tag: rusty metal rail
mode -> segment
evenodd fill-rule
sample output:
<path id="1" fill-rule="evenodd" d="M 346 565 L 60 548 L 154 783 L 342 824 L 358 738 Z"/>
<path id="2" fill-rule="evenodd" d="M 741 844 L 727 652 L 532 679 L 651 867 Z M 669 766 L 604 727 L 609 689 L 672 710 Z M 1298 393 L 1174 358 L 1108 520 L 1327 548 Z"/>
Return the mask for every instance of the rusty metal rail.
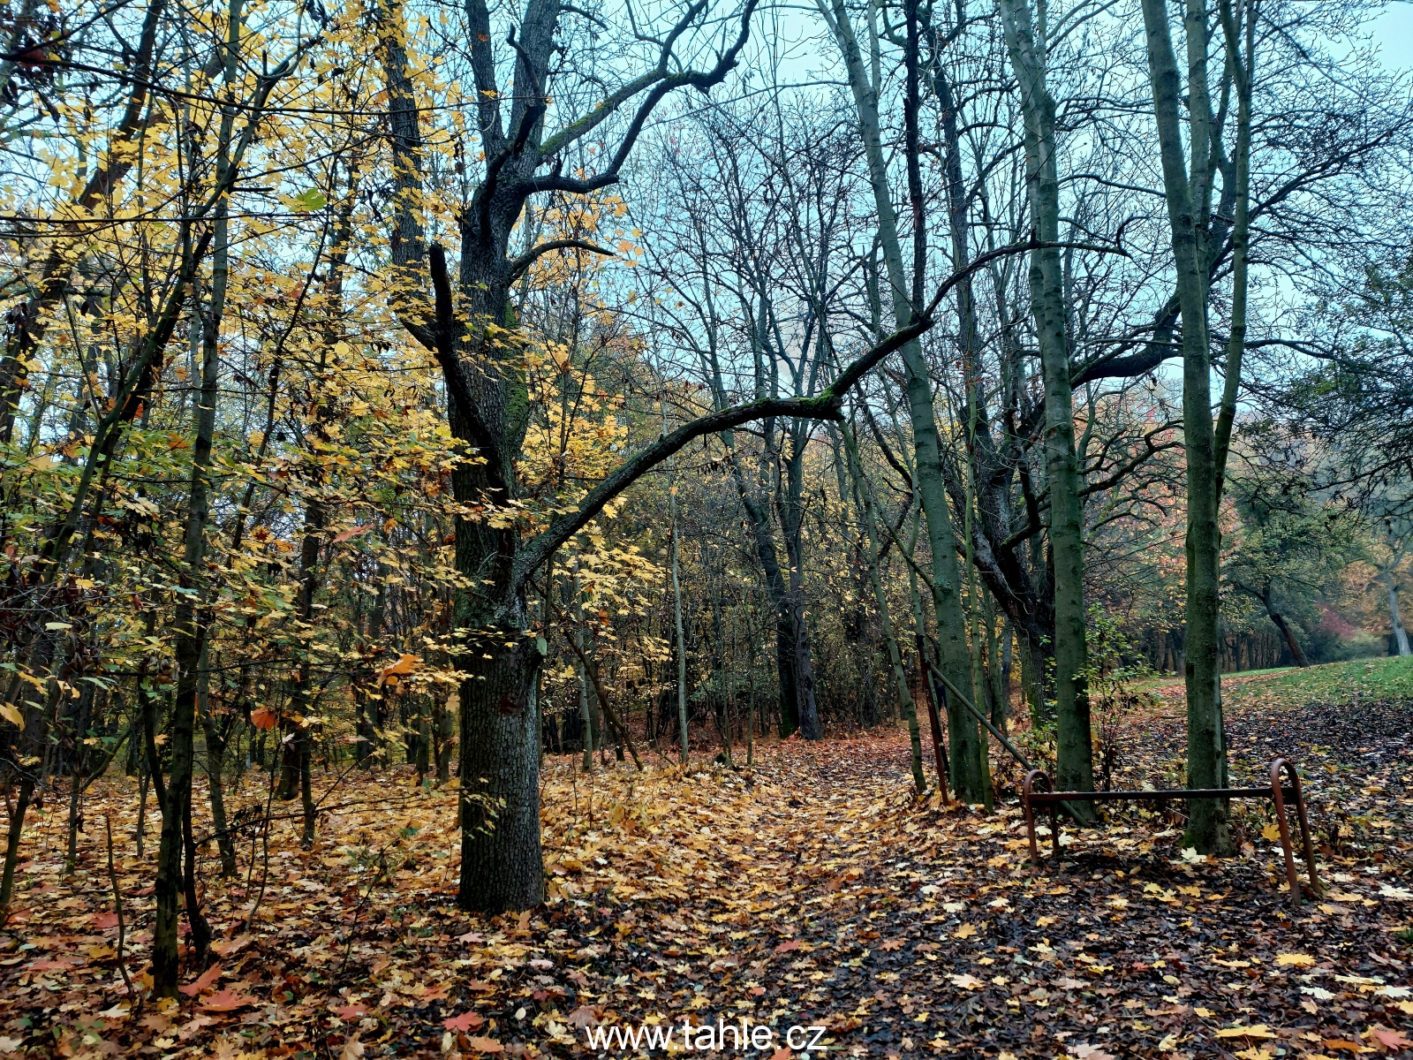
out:
<path id="1" fill-rule="evenodd" d="M 1055 792 L 1049 775 L 1034 768 L 1024 778 L 1022 798 L 1032 861 L 1039 862 L 1035 822 L 1036 807 L 1048 807 L 1053 853 L 1057 859 L 1061 856 L 1059 833 L 1059 806 L 1064 803 L 1119 801 L 1150 802 L 1212 798 L 1267 798 L 1274 802 L 1284 860 L 1285 872 L 1293 903 L 1298 905 L 1301 897 L 1287 815 L 1287 800 L 1293 801 L 1296 810 L 1303 855 L 1311 888 L 1315 894 L 1321 893 L 1300 779 L 1293 762 L 1281 756 L 1271 763 L 1269 787 Z"/>

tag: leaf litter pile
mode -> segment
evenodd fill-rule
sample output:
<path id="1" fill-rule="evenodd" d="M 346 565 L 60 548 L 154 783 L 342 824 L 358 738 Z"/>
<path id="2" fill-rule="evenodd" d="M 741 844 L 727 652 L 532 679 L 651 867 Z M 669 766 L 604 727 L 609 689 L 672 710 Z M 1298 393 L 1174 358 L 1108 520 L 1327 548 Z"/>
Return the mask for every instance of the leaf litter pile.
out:
<path id="1" fill-rule="evenodd" d="M 588 1033 L 612 1026 L 821 1026 L 830 1054 L 868 1056 L 1413 1056 L 1413 796 L 1409 789 L 1413 703 L 1366 700 L 1341 705 L 1284 703 L 1252 681 L 1229 696 L 1233 783 L 1258 783 L 1276 752 L 1295 756 L 1305 777 L 1326 894 L 1291 912 L 1268 803 L 1233 803 L 1241 854 L 1217 864 L 1182 849 L 1180 809 L 1115 807 L 1105 829 L 1066 828 L 1063 862 L 1032 868 L 1010 774 L 993 815 L 912 797 L 905 739 L 900 733 L 764 747 L 751 768 L 606 765 L 593 775 L 575 774 L 567 757 L 547 762 L 543 809 L 551 902 L 535 912 L 476 919 L 455 909 L 454 791 L 417 788 L 401 773 L 325 775 L 319 838 L 311 851 L 299 848 L 297 819 L 276 802 L 272 827 L 246 834 L 239 878 L 222 880 L 210 849 L 203 899 L 216 932 L 215 961 L 174 1003 L 140 1005 L 152 919 L 149 862 L 134 853 L 135 796 L 121 778 L 104 779 L 87 801 L 76 869 L 64 876 L 66 799 L 50 796 L 28 834 L 14 916 L 0 932 L 0 1051 L 38 1055 L 586 1055 Z M 1169 786 L 1181 780 L 1182 703 L 1168 690 L 1162 705 L 1117 727 L 1114 786 Z M 119 914 L 108 872 L 104 817 L 112 824 L 130 994 L 119 968 Z M 231 804 L 263 808 L 263 776 L 248 774 Z M 759 1055 L 791 1056 L 782 1044 Z"/>

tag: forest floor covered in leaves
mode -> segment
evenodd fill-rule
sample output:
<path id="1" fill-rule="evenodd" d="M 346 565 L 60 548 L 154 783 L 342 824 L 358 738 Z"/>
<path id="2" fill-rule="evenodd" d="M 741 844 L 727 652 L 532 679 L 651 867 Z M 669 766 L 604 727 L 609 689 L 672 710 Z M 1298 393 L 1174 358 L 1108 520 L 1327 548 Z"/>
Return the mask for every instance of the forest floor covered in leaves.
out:
<path id="1" fill-rule="evenodd" d="M 134 852 L 135 791 L 123 778 L 104 779 L 87 801 L 78 868 L 63 877 L 65 799 L 48 800 L 28 831 L 15 914 L 0 932 L 0 1051 L 38 1055 L 585 1055 L 590 1031 L 688 1023 L 767 1026 L 778 1038 L 758 1055 L 787 1057 L 786 1028 L 819 1026 L 833 1056 L 1405 1056 L 1413 1046 L 1413 700 L 1387 699 L 1346 681 L 1330 702 L 1299 701 L 1254 679 L 1228 685 L 1233 782 L 1259 784 L 1274 753 L 1294 756 L 1306 777 L 1326 894 L 1291 912 L 1265 803 L 1235 804 L 1241 854 L 1216 864 L 1183 852 L 1177 813 L 1117 808 L 1105 829 L 1067 831 L 1066 859 L 1057 867 L 1027 865 L 1024 822 L 1012 796 L 990 814 L 911 797 L 903 733 L 759 747 L 753 769 L 607 766 L 593 775 L 576 774 L 568 757 L 547 763 L 544 831 L 552 900 L 543 910 L 485 920 L 456 911 L 453 792 L 415 788 L 404 774 L 324 776 L 319 841 L 302 851 L 293 814 L 245 841 L 239 879 L 222 881 L 211 849 L 204 895 L 217 938 L 215 963 L 175 1003 L 134 1005 L 118 970 L 118 914 L 108 876 L 103 818 L 111 816 L 125 929 L 122 954 L 139 995 L 152 922 L 150 864 Z M 1180 777 L 1183 730 L 1180 691 L 1168 687 L 1162 704 L 1115 727 L 1115 785 L 1168 785 Z M 232 805 L 260 805 L 264 776 L 252 773 Z"/>

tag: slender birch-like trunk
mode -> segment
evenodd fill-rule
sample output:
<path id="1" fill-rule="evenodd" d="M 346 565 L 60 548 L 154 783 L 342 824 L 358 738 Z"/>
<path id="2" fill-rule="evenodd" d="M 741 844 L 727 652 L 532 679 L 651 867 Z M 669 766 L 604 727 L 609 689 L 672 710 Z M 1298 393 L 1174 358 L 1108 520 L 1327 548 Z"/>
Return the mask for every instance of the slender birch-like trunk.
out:
<path id="1" fill-rule="evenodd" d="M 1149 68 L 1182 325 L 1184 443 L 1187 485 L 1185 674 L 1188 740 L 1188 785 L 1199 788 L 1222 787 L 1226 781 L 1226 751 L 1220 693 L 1219 593 L 1220 535 L 1218 521 L 1219 473 L 1211 399 L 1211 362 L 1207 310 L 1209 288 L 1205 238 L 1200 226 L 1210 188 L 1199 162 L 1208 158 L 1210 131 L 1205 114 L 1198 113 L 1207 101 L 1205 64 L 1197 61 L 1205 52 L 1205 17 L 1200 28 L 1189 20 L 1188 33 L 1202 32 L 1201 48 L 1189 40 L 1189 77 L 1201 80 L 1201 92 L 1191 97 L 1193 177 L 1185 167 L 1180 118 L 1183 90 L 1173 49 L 1164 0 L 1142 0 Z M 1202 853 L 1227 853 L 1232 848 L 1227 805 L 1223 800 L 1206 799 L 1190 802 L 1187 841 Z"/>
<path id="2" fill-rule="evenodd" d="M 1060 209 L 1054 101 L 1046 83 L 1046 42 L 1040 37 L 1027 0 L 997 0 L 1012 68 L 1018 81 L 1024 126 L 1027 184 L 1034 236 L 1044 245 L 1031 252 L 1029 278 L 1032 314 L 1038 343 L 1045 398 L 1044 450 L 1049 504 L 1049 539 L 1054 579 L 1055 623 L 1054 645 L 1057 748 L 1056 785 L 1063 790 L 1093 790 L 1090 708 L 1085 674 L 1087 663 L 1081 480 L 1075 446 L 1070 365 L 1060 251 Z M 1091 805 L 1078 810 L 1086 819 L 1096 819 Z"/>

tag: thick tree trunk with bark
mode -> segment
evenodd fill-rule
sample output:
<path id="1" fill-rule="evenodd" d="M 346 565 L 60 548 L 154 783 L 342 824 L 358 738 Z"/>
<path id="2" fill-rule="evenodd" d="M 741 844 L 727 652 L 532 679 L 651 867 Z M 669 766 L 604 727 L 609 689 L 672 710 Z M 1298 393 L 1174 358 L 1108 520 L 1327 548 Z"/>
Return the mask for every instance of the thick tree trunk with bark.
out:
<path id="1" fill-rule="evenodd" d="M 514 528 L 490 526 L 484 519 L 456 517 L 456 568 L 472 579 L 472 586 L 458 590 L 456 623 L 466 644 L 461 658 L 459 772 L 461 780 L 461 870 L 458 901 L 462 908 L 485 912 L 527 908 L 544 900 L 539 823 L 540 722 L 535 696 L 542 657 L 536 639 L 526 636 L 531 624 L 524 591 L 512 578 L 518 545 Z M 459 463 L 452 475 L 455 497 L 462 505 L 501 505 L 514 498 L 511 471 L 524 429 L 525 388 L 516 367 L 505 367 L 499 385 L 484 386 L 479 408 L 468 414 L 456 401 L 449 413 L 453 434 L 469 446 L 480 440 L 477 461 Z M 508 289 L 502 276 L 476 275 L 463 248 L 461 288 L 475 293 L 472 326 L 479 333 L 489 321 L 507 319 Z M 469 363 L 504 364 L 505 352 L 490 350 L 485 342 L 457 354 Z M 477 421 L 503 423 L 504 430 L 489 454 Z"/>
<path id="2" fill-rule="evenodd" d="M 534 642 L 526 639 L 520 624 L 524 612 L 511 607 L 495 629 L 503 635 L 504 645 L 484 644 L 488 660 L 476 649 L 465 665 L 460 692 L 460 781 L 461 869 L 457 903 L 463 908 L 489 913 L 538 905 L 544 896 L 539 814 L 539 722 L 534 695 L 541 658 Z"/>

